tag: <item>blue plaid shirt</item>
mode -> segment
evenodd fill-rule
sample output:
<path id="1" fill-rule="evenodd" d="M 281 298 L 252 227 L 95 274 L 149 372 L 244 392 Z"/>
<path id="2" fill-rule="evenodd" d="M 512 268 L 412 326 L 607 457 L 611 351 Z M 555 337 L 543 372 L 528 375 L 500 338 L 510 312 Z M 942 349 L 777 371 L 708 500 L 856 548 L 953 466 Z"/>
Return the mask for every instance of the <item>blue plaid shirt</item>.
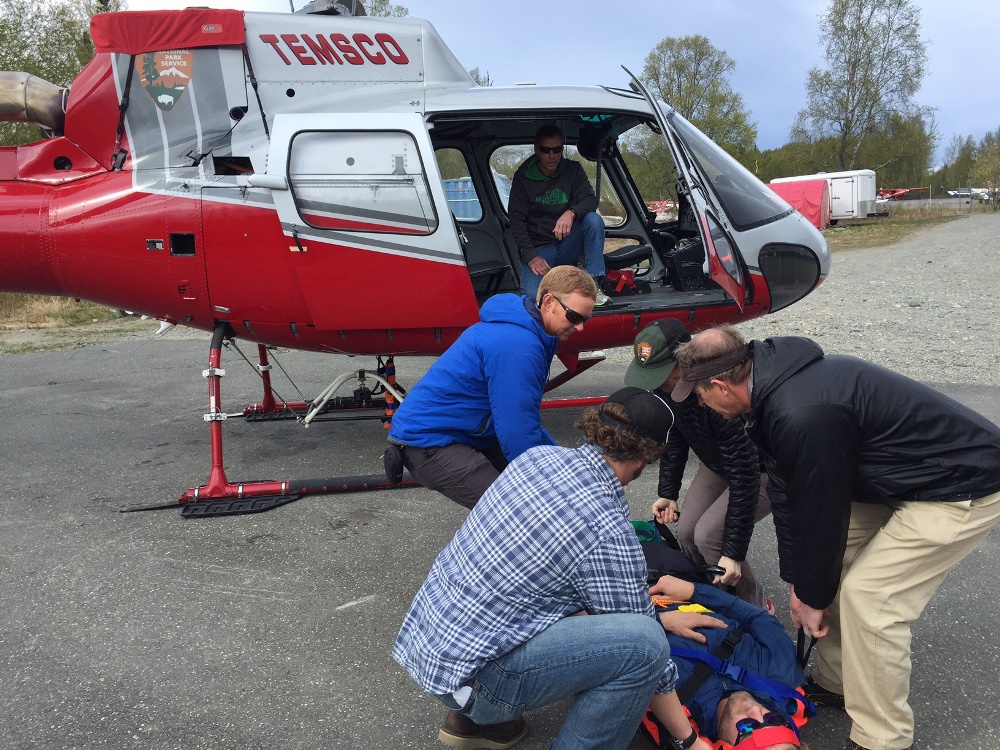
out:
<path id="1" fill-rule="evenodd" d="M 511 651 L 561 619 L 585 609 L 589 614 L 636 613 L 656 617 L 646 585 L 646 563 L 629 518 L 629 509 L 623 487 L 600 452 L 590 445 L 575 450 L 552 445 L 531 448 L 510 464 L 480 500 L 448 546 L 439 554 L 410 608 L 393 649 L 393 656 L 423 689 L 435 695 L 449 694 L 467 683 L 484 664 Z M 659 694 L 672 691 L 677 670 L 671 661 L 656 689 Z"/>

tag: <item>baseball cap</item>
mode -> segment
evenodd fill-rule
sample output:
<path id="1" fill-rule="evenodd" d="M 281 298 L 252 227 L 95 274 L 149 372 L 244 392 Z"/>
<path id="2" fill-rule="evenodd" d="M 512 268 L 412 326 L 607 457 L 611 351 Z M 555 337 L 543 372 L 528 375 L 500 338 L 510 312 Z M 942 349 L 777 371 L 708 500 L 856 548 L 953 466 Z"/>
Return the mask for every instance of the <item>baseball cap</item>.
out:
<path id="1" fill-rule="evenodd" d="M 674 350 L 681 344 L 691 340 L 691 336 L 680 321 L 670 318 L 655 321 L 641 330 L 634 341 L 633 358 L 627 369 L 624 380 L 626 385 L 647 390 L 652 390 L 661 386 L 670 375 L 676 364 Z"/>
<path id="2" fill-rule="evenodd" d="M 751 345 L 743 345 L 737 349 L 721 356 L 695 364 L 688 368 L 682 370 L 680 378 L 671 393 L 671 399 L 676 402 L 682 402 L 691 394 L 697 381 L 721 374 L 750 358 L 752 354 Z"/>
<path id="3" fill-rule="evenodd" d="M 626 387 L 615 392 L 609 396 L 599 409 L 600 420 L 606 425 L 661 443 L 665 442 L 669 430 L 673 422 L 673 413 L 665 401 L 655 393 L 636 387 Z M 624 406 L 630 421 L 626 424 L 605 413 L 603 406 L 608 403 L 617 403 Z"/>

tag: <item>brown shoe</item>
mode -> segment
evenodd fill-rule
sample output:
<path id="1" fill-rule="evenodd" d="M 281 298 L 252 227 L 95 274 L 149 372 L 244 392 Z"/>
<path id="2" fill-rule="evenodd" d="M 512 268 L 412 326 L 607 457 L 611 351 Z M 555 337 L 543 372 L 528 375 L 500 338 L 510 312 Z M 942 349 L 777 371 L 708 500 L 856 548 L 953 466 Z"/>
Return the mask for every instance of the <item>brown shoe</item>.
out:
<path id="1" fill-rule="evenodd" d="M 459 711 L 449 710 L 444 723 L 439 732 L 439 741 L 446 746 L 468 750 L 505 750 L 519 743 L 527 735 L 527 725 L 523 718 L 497 724 L 478 725 Z"/>

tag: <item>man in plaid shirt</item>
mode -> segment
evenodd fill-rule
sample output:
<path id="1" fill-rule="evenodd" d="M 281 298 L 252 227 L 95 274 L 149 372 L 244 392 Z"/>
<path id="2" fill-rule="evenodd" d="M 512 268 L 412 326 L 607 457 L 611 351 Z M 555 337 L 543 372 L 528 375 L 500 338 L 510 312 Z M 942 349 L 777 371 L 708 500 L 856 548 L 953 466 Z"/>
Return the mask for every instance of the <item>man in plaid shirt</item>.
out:
<path id="1" fill-rule="evenodd" d="M 576 424 L 587 440 L 578 450 L 545 445 L 527 450 L 507 468 L 484 495 L 448 546 L 440 553 L 405 618 L 392 654 L 417 683 L 451 709 L 438 737 L 445 745 L 462 748 L 510 748 L 528 732 L 522 713 L 573 695 L 577 697 L 552 748 L 626 748 L 651 700 L 679 747 L 710 750 L 693 732 L 674 693 L 676 669 L 669 657 L 669 646 L 647 591 L 645 561 L 630 519 L 624 487 L 659 457 L 672 421 L 670 409 L 660 397 L 635 387 L 613 393 L 599 410 L 591 410 Z"/>

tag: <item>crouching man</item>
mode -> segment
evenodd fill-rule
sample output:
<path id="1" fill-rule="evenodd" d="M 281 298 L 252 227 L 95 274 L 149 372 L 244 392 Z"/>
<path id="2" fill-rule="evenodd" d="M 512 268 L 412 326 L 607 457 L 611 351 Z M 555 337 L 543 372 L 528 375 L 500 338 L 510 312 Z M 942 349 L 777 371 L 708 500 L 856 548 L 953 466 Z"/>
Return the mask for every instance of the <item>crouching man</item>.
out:
<path id="1" fill-rule="evenodd" d="M 440 553 L 409 610 L 392 654 L 422 688 L 450 709 L 438 738 L 450 747 L 505 749 L 517 744 L 528 733 L 522 713 L 576 695 L 567 718 L 551 747 L 611 750 L 628 746 L 653 696 L 666 729 L 682 748 L 711 749 L 693 733 L 673 690 L 677 673 L 646 587 L 646 564 L 629 516 L 624 487 L 659 457 L 671 421 L 670 410 L 659 396 L 630 387 L 611 395 L 599 409 L 589 411 L 576 425 L 586 438 L 578 450 L 549 445 L 531 448 L 510 464 L 490 487 L 447 547 Z"/>

